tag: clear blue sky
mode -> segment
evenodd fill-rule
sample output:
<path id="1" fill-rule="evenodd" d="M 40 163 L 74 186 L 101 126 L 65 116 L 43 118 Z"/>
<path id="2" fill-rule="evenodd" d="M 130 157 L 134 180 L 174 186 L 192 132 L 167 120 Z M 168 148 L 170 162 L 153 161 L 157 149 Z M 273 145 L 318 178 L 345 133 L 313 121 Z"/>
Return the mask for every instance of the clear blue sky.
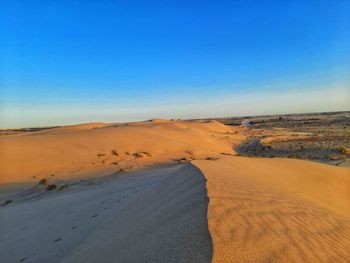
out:
<path id="1" fill-rule="evenodd" d="M 12 127 L 63 124 L 94 121 L 117 121 L 140 120 L 156 117 L 171 118 L 185 118 L 318 111 L 350 110 L 350 0 L 315 1 L 96 1 L 87 0 L 35 1 L 1 0 L 0 7 L 0 127 Z"/>

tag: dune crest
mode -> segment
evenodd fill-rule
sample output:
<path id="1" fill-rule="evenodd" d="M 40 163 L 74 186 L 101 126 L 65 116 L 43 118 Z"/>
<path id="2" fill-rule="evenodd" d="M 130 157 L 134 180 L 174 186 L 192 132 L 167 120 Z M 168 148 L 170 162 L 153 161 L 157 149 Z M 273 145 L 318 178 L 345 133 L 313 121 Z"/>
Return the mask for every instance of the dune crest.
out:
<path id="1" fill-rule="evenodd" d="M 159 118 L 154 118 L 152 119 L 151 119 L 147 122 L 157 123 L 161 123 L 172 122 L 172 120 L 163 119 Z"/>

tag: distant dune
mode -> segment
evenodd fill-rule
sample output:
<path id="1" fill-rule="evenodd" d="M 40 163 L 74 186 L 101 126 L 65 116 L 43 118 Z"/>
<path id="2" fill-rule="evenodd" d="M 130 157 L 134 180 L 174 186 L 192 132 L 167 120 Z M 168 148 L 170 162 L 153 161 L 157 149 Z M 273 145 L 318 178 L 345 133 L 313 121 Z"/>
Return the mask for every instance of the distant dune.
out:
<path id="1" fill-rule="evenodd" d="M 155 164 L 173 162 L 182 158 L 188 158 L 203 157 L 214 154 L 227 153 L 234 153 L 229 144 L 218 141 L 215 134 L 231 131 L 230 128 L 214 121 L 207 123 L 200 123 L 180 121 L 175 122 L 155 120 L 156 121 L 115 125 L 100 123 L 93 123 L 67 126 L 35 132 L 21 133 L 0 137 L 0 174 L 0 183 L 37 182 L 45 176 L 55 180 L 64 179 L 83 178 L 111 174 L 121 169 L 130 170 Z"/>

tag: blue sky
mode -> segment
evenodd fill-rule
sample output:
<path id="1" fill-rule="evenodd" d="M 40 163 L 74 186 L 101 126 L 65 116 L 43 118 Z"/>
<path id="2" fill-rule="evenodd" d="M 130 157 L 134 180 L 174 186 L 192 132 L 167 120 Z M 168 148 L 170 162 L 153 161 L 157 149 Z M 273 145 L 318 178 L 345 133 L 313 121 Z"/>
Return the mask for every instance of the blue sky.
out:
<path id="1" fill-rule="evenodd" d="M 322 111 L 349 110 L 350 98 L 350 1 L 132 1 L 55 1 L 5 1 L 0 1 L 0 127 L 17 127 L 62 124 L 96 121 L 133 121 L 156 117 L 171 118 L 186 118 Z"/>

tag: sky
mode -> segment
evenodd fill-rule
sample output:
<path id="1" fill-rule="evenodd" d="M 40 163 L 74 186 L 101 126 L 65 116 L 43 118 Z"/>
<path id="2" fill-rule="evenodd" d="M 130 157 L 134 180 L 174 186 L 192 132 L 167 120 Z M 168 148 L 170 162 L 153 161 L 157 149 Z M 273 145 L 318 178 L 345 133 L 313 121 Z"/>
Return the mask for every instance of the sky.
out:
<path id="1" fill-rule="evenodd" d="M 70 124 L 96 121 L 111 122 L 133 121 L 154 118 L 197 118 L 350 110 L 350 0 L 315 1 L 219 1 L 126 1 L 86 0 L 36 1 L 0 0 L 0 128 L 10 128 Z"/>

